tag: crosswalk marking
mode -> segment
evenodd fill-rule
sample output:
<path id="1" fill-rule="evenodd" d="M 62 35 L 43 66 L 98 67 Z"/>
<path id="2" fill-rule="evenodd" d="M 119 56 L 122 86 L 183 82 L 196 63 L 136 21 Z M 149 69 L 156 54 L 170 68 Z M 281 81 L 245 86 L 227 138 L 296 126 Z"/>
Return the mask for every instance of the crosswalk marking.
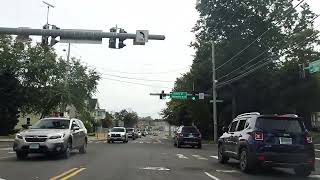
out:
<path id="1" fill-rule="evenodd" d="M 194 157 L 200 160 L 209 160 L 206 158 L 202 157 L 199 155 L 191 155 Z"/>
<path id="2" fill-rule="evenodd" d="M 182 154 L 175 154 L 179 157 L 177 158 L 184 159 L 190 159 Z"/>

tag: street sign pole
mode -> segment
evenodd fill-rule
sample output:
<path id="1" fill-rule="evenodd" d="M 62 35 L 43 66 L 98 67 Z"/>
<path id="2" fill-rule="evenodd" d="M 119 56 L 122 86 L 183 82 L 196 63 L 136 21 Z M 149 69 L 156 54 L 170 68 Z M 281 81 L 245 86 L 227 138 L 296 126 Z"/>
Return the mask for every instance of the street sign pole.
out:
<path id="1" fill-rule="evenodd" d="M 213 94 L 213 122 L 214 130 L 213 128 L 214 132 L 214 143 L 217 143 L 218 138 L 217 135 L 218 137 L 217 128 L 218 130 L 217 125 L 217 120 L 216 103 L 216 82 L 215 78 L 216 80 L 215 73 L 216 73 L 215 70 L 215 60 L 214 47 L 214 43 L 215 42 L 211 41 L 212 49 L 212 76 L 213 88 L 212 86 Z"/>

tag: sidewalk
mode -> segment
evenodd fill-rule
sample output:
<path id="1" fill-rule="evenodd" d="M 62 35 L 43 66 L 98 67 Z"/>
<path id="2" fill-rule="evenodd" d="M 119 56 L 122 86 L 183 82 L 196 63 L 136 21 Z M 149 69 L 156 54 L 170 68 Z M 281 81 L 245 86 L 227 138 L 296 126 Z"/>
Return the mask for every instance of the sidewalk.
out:
<path id="1" fill-rule="evenodd" d="M 0 136 L 0 142 L 13 142 L 14 140 L 14 138 L 6 136 Z"/>

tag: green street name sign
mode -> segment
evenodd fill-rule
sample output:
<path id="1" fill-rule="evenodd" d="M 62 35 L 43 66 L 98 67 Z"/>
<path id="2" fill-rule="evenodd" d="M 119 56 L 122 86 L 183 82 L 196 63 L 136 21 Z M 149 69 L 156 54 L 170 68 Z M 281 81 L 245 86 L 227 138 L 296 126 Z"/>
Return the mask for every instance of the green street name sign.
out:
<path id="1" fill-rule="evenodd" d="M 175 99 L 187 99 L 188 93 L 186 92 L 171 92 L 170 94 L 170 98 Z"/>
<path id="2" fill-rule="evenodd" d="M 316 60 L 318 61 L 314 61 L 310 63 L 309 62 L 309 67 L 308 68 L 310 73 L 313 73 L 320 72 L 320 60 Z"/>

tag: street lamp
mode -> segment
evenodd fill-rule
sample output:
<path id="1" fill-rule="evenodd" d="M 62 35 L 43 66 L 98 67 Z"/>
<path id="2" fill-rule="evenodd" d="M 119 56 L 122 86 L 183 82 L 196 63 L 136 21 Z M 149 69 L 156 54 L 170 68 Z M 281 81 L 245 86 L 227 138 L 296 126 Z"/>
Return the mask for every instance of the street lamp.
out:
<path id="1" fill-rule="evenodd" d="M 55 6 L 48 3 L 44 1 L 42 1 L 43 3 L 47 5 L 48 8 L 47 13 L 47 25 L 49 25 L 48 19 L 49 17 L 49 12 L 50 6 L 52 8 L 56 7 Z"/>

